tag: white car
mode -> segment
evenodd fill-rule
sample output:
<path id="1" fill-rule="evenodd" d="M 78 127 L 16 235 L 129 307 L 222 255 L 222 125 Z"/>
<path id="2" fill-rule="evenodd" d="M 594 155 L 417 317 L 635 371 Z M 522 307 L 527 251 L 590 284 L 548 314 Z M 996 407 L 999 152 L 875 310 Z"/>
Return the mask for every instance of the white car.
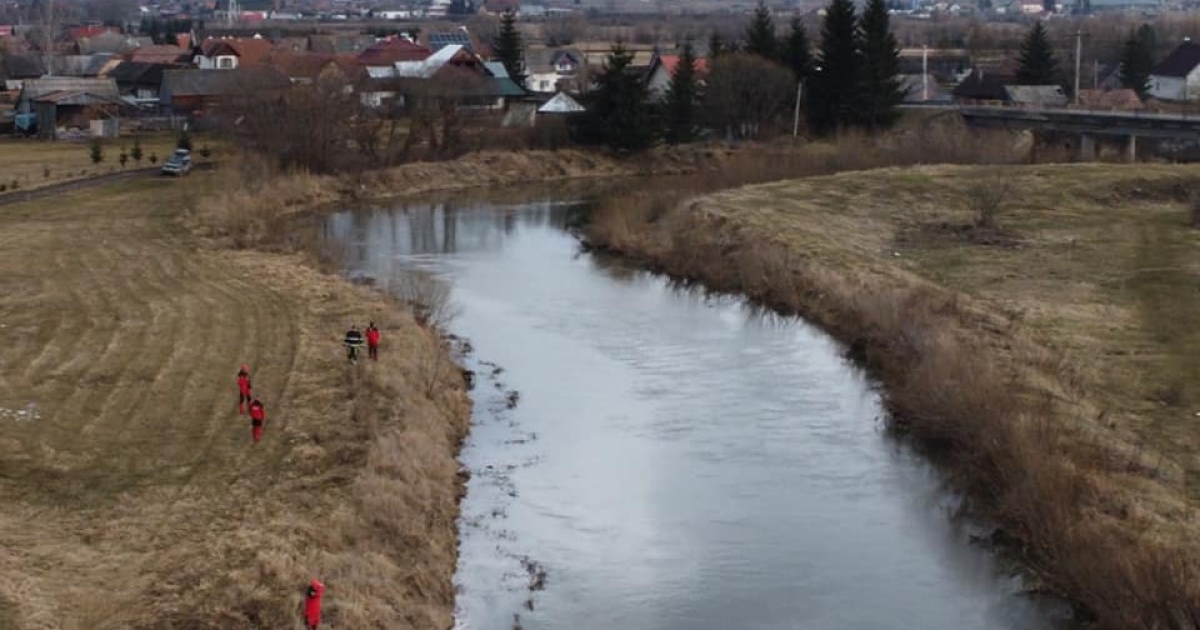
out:
<path id="1" fill-rule="evenodd" d="M 186 149 L 177 149 L 164 163 L 160 171 L 164 175 L 180 176 L 185 175 L 189 172 L 192 166 L 191 157 L 191 152 Z"/>

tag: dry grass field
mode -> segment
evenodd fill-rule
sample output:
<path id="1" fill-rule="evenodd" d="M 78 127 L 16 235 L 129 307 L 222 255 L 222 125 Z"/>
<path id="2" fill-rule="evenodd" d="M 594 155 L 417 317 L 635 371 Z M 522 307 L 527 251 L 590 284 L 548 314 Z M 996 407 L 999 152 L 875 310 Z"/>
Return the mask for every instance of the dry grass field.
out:
<path id="1" fill-rule="evenodd" d="M 91 161 L 89 143 L 5 138 L 0 140 L 0 184 L 6 192 L 16 189 L 29 189 L 122 170 L 118 157 L 122 149 L 131 150 L 135 142 L 132 137 L 104 140 L 103 162 L 96 164 Z M 152 167 L 149 156 L 156 155 L 159 166 L 174 151 L 177 137 L 170 133 L 147 133 L 139 137 L 144 155 L 139 166 L 130 156 L 124 168 L 128 169 Z M 216 142 L 204 137 L 197 137 L 193 139 L 195 151 L 203 145 L 219 146 Z"/>
<path id="2" fill-rule="evenodd" d="M 1200 172 L 1195 166 L 1076 165 L 894 168 L 764 184 L 689 199 L 685 183 L 662 191 L 649 188 L 610 201 L 599 211 L 589 231 L 594 244 L 637 257 L 667 272 L 725 290 L 738 290 L 784 310 L 799 311 L 840 338 L 883 379 L 896 426 L 922 438 L 1005 529 L 1046 588 L 1066 594 L 1084 606 L 1101 628 L 1139 629 L 1192 628 L 1200 619 L 1200 285 L 1200 230 L 1191 226 Z"/>
<path id="3" fill-rule="evenodd" d="M 458 482 L 455 455 L 468 426 L 469 402 L 456 368 L 450 364 L 438 338 L 381 297 L 310 269 L 298 257 L 211 249 L 179 228 L 178 214 L 184 203 L 179 182 L 147 178 L 0 208 L 0 628 L 78 630 L 129 628 L 279 628 L 297 625 L 305 585 L 312 576 L 325 580 L 327 625 L 342 628 L 446 628 L 451 620 Z M 385 333 L 382 361 L 350 368 L 343 356 L 339 338 L 349 323 L 379 322 Z M 241 363 L 252 365 L 255 388 L 268 409 L 264 440 L 253 445 L 247 416 L 237 414 L 234 376 Z"/>

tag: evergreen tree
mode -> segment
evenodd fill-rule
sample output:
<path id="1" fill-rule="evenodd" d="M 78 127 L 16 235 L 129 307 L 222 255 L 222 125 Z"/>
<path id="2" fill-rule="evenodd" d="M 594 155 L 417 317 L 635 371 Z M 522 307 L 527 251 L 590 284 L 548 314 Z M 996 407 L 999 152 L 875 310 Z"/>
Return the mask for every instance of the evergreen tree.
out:
<path id="1" fill-rule="evenodd" d="M 89 144 L 89 156 L 92 162 L 97 165 L 104 160 L 103 145 L 99 137 L 93 137 Z"/>
<path id="2" fill-rule="evenodd" d="M 664 101 L 666 124 L 665 134 L 667 142 L 674 144 L 690 142 L 694 138 L 695 132 L 696 105 L 698 100 L 696 80 L 696 59 L 691 40 L 684 42 L 678 62 L 671 79 Z"/>
<path id="3" fill-rule="evenodd" d="M 783 43 L 781 51 L 781 60 L 785 66 L 792 70 L 797 80 L 803 80 L 808 77 L 812 69 L 812 58 L 809 41 L 802 21 L 798 16 L 791 20 L 791 28 L 787 38 Z"/>
<path id="4" fill-rule="evenodd" d="M 864 125 L 871 130 L 889 127 L 898 119 L 898 108 L 905 96 L 898 77 L 900 71 L 898 43 L 890 30 L 889 17 L 884 0 L 869 0 L 861 19 L 862 55 L 862 70 L 860 90 L 861 104 L 859 111 Z"/>
<path id="5" fill-rule="evenodd" d="M 1149 24 L 1143 24 L 1137 31 L 1137 35 L 1140 43 L 1147 56 L 1152 60 L 1156 58 L 1158 46 L 1157 34 L 1153 27 Z"/>
<path id="6" fill-rule="evenodd" d="M 775 27 L 771 13 L 764 1 L 760 0 L 755 11 L 753 20 L 746 31 L 745 38 L 746 42 L 745 51 L 768 60 L 778 60 L 779 43 L 776 36 Z"/>
<path id="7" fill-rule="evenodd" d="M 1147 40 L 1140 36 L 1140 30 L 1130 33 L 1124 44 L 1120 65 L 1121 78 L 1123 87 L 1135 90 L 1141 98 L 1149 91 L 1149 84 L 1150 71 L 1154 64 L 1153 55 L 1153 50 L 1147 48 Z"/>
<path id="8" fill-rule="evenodd" d="M 593 89 L 584 97 L 586 112 L 580 117 L 576 134 L 578 140 L 585 143 L 603 144 L 619 152 L 636 152 L 648 148 L 654 143 L 657 133 L 654 109 L 649 103 L 650 99 L 646 76 L 630 67 L 634 56 L 618 42 L 612 49 L 601 72 L 597 77 Z"/>
<path id="9" fill-rule="evenodd" d="M 858 28 L 853 0 L 831 0 L 823 20 L 821 39 L 817 61 L 817 68 L 812 74 L 808 83 L 808 121 L 811 129 L 819 133 L 827 133 L 855 121 L 857 105 L 860 101 L 859 90 L 862 62 L 859 46 Z"/>
<path id="10" fill-rule="evenodd" d="M 503 13 L 499 30 L 492 45 L 496 59 L 501 62 L 512 80 L 523 87 L 527 76 L 523 59 L 523 47 L 521 35 L 516 26 L 516 13 L 510 9 Z"/>
<path id="11" fill-rule="evenodd" d="M 710 34 L 708 45 L 708 57 L 710 61 L 714 60 L 719 57 L 722 53 L 726 52 L 725 48 L 725 44 L 718 31 L 715 28 Z"/>
<path id="12" fill-rule="evenodd" d="M 1045 28 L 1040 21 L 1035 23 L 1021 45 L 1017 78 L 1019 83 L 1023 85 L 1055 85 L 1059 84 L 1060 75 L 1057 61 L 1050 44 Z"/>

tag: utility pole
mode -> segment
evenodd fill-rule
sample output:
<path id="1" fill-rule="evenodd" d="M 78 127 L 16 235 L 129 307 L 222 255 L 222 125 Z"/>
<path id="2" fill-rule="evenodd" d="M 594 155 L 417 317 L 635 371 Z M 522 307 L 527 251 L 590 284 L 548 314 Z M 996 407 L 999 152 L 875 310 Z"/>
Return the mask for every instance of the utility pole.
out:
<path id="1" fill-rule="evenodd" d="M 802 78 L 798 80 L 794 113 L 793 138 L 798 137 L 798 132 L 800 117 L 800 110 L 803 84 L 803 80 Z"/>
<path id="2" fill-rule="evenodd" d="M 923 89 L 922 94 L 922 102 L 927 103 L 929 99 L 928 92 L 928 46 L 923 44 L 922 71 L 922 85 Z"/>
<path id="3" fill-rule="evenodd" d="M 1074 104 L 1078 107 L 1080 100 L 1080 81 L 1081 59 L 1081 29 L 1077 29 L 1076 34 L 1075 65 L 1074 98 Z"/>

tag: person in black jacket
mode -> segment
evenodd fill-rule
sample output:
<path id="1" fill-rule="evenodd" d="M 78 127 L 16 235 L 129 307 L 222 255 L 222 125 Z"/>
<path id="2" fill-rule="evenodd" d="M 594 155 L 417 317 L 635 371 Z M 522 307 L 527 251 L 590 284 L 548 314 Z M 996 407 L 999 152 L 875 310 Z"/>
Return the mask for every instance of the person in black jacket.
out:
<path id="1" fill-rule="evenodd" d="M 358 349 L 364 345 L 364 337 L 362 332 L 353 324 L 345 336 L 344 343 L 347 348 L 348 358 L 352 363 L 356 362 Z"/>

